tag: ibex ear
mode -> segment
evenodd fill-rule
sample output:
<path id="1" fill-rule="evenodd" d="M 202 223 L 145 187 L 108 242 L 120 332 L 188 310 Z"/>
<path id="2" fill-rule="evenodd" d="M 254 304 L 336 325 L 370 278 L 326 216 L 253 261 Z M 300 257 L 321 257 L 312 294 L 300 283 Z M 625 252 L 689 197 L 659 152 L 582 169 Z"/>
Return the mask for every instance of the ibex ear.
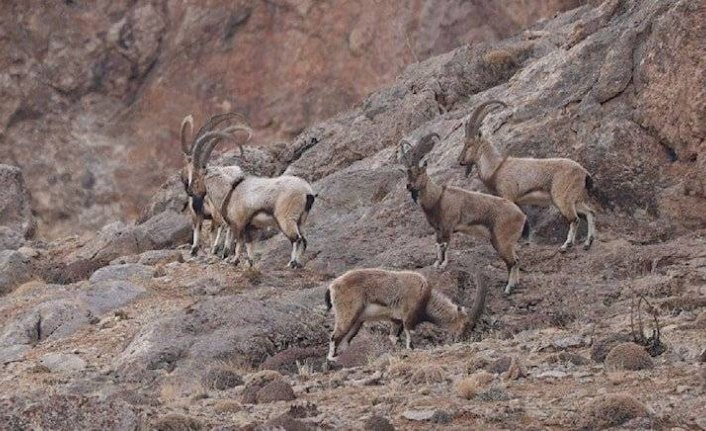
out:
<path id="1" fill-rule="evenodd" d="M 424 160 L 421 166 L 424 169 L 426 169 L 428 165 L 428 161 L 426 160 Z"/>

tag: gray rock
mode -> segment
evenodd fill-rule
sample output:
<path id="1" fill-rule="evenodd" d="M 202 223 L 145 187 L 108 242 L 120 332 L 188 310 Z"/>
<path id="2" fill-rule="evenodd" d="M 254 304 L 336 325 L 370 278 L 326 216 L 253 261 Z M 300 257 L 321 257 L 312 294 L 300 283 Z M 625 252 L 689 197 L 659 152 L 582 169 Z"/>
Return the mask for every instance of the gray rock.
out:
<path id="1" fill-rule="evenodd" d="M 431 420 L 434 416 L 436 412 L 435 410 L 405 410 L 402 415 L 406 419 L 413 421 L 427 421 Z"/>
<path id="2" fill-rule="evenodd" d="M 94 317 L 90 310 L 80 301 L 69 299 L 56 299 L 41 303 L 19 315 L 18 317 L 6 324 L 4 333 L 0 337 L 0 346 L 10 346 L 18 344 L 33 345 L 46 339 L 52 340 L 70 335 L 83 326 L 93 321 Z"/>
<path id="3" fill-rule="evenodd" d="M 31 350 L 31 346 L 24 344 L 16 344 L 7 346 L 0 345 L 0 364 L 4 365 L 12 362 L 16 362 L 22 360 L 27 352 Z"/>
<path id="4" fill-rule="evenodd" d="M 117 280 L 139 282 L 145 282 L 151 280 L 154 275 L 154 268 L 145 265 L 137 264 L 123 264 L 121 265 L 111 265 L 99 269 L 92 274 L 89 281 L 93 283 L 110 280 Z"/>
<path id="5" fill-rule="evenodd" d="M 0 250 L 16 250 L 22 246 L 25 242 L 23 235 L 18 231 L 10 228 L 6 226 L 0 226 Z"/>
<path id="6" fill-rule="evenodd" d="M 51 353 L 47 353 L 41 357 L 39 363 L 54 372 L 73 372 L 82 371 L 86 366 L 86 362 L 78 356 L 73 354 Z"/>
<path id="7" fill-rule="evenodd" d="M 12 291 L 14 288 L 30 279 L 31 275 L 29 259 L 17 251 L 8 250 L 0 251 L 0 295 L 6 294 Z"/>
<path id="8" fill-rule="evenodd" d="M 294 344 L 304 347 L 326 343 L 328 332 L 323 324 L 323 316 L 312 314 L 310 310 L 297 304 L 271 299 L 265 302 L 238 295 L 208 298 L 186 309 L 175 312 L 161 319 L 145 324 L 115 361 L 116 368 L 129 377 L 140 379 L 146 370 L 164 369 L 168 370 L 181 369 L 186 373 L 201 372 L 204 363 L 233 359 L 257 366 L 269 356 Z"/>
<path id="9" fill-rule="evenodd" d="M 184 215 L 171 210 L 167 210 L 156 215 L 137 227 L 136 230 L 140 231 L 147 239 L 150 243 L 152 249 L 157 249 L 172 248 L 189 241 L 191 234 L 191 223 L 188 218 Z"/>
<path id="10" fill-rule="evenodd" d="M 585 339 L 580 335 L 571 335 L 554 339 L 552 344 L 555 348 L 562 349 L 574 348 L 581 347 L 585 345 Z"/>
<path id="11" fill-rule="evenodd" d="M 83 247 L 69 256 L 69 259 L 73 261 L 84 259 L 107 262 L 122 256 L 137 254 L 143 251 L 151 248 L 151 245 L 141 230 L 137 230 L 134 226 L 129 226 L 119 222 L 115 222 L 103 227 L 97 236 Z"/>
<path id="12" fill-rule="evenodd" d="M 0 226 L 4 227 L 17 232 L 23 238 L 29 238 L 33 236 L 36 229 L 36 222 L 32 214 L 30 204 L 30 196 L 26 186 L 21 170 L 17 167 L 4 164 L 0 164 Z M 0 232 L 0 240 L 3 236 L 3 232 Z"/>
<path id="13" fill-rule="evenodd" d="M 144 288 L 124 280 L 103 280 L 105 281 L 92 282 L 86 289 L 81 291 L 78 298 L 87 304 L 92 313 L 98 315 L 121 307 L 131 302 L 147 292 L 148 291 Z"/>
<path id="14" fill-rule="evenodd" d="M 150 250 L 140 254 L 138 262 L 143 265 L 148 265 L 153 266 L 159 264 L 164 264 L 174 262 L 183 262 L 184 260 L 181 251 L 177 250 Z"/>

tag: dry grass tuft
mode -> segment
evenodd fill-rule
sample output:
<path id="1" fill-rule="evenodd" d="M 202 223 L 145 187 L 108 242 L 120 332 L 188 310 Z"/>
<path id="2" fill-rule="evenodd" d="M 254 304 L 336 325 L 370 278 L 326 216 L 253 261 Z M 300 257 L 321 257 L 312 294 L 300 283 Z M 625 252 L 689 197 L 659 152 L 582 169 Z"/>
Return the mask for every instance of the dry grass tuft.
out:
<path id="1" fill-rule="evenodd" d="M 480 392 L 489 386 L 495 377 L 486 371 L 479 371 L 459 381 L 456 386 L 456 392 L 458 396 L 464 399 L 469 400 L 476 396 Z"/>
<path id="2" fill-rule="evenodd" d="M 634 418 L 649 416 L 649 412 L 646 406 L 631 396 L 624 394 L 611 394 L 596 398 L 587 405 L 583 411 L 579 413 L 577 420 L 577 425 L 580 430 L 593 430 L 604 429 L 622 424 Z"/>
<path id="3" fill-rule="evenodd" d="M 505 67 L 513 66 L 515 61 L 514 56 L 510 51 L 503 49 L 497 49 L 488 52 L 483 55 L 483 59 L 485 63 L 491 66 L 496 67 L 504 68 Z"/>
<path id="4" fill-rule="evenodd" d="M 391 357 L 389 360 L 389 364 L 387 368 L 387 371 L 391 377 L 400 378 L 405 379 L 410 377 L 413 372 L 413 368 L 410 364 L 403 360 L 399 358 Z"/>
<path id="5" fill-rule="evenodd" d="M 652 359 L 643 347 L 631 342 L 619 344 L 610 350 L 605 359 L 605 369 L 608 371 L 629 370 L 634 371 L 638 370 L 649 369 L 654 366 Z"/>
<path id="6" fill-rule="evenodd" d="M 414 384 L 427 384 L 442 383 L 446 381 L 445 374 L 446 373 L 444 369 L 438 366 L 434 365 L 429 365 L 427 366 L 423 366 L 418 369 L 414 371 L 411 377 L 410 382 Z"/>
<path id="7" fill-rule="evenodd" d="M 212 367 L 202 376 L 201 381 L 205 388 L 219 390 L 226 390 L 243 384 L 243 380 L 239 373 L 234 368 L 224 364 L 220 364 Z"/>

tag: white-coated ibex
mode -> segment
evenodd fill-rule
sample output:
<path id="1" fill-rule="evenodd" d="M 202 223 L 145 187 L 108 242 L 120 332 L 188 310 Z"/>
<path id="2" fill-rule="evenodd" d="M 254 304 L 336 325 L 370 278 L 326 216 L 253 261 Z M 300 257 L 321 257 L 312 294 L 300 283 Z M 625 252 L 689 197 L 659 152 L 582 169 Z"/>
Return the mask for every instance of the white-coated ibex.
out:
<path id="1" fill-rule="evenodd" d="M 190 143 L 187 137 L 187 127 L 190 134 L 193 134 L 193 116 L 187 115 L 182 122 L 180 132 L 181 146 L 184 158 L 184 163 L 181 173 L 181 179 L 189 199 L 188 205 L 192 219 L 193 238 L 191 250 L 192 256 L 197 254 L 199 246 L 201 227 L 204 219 L 212 219 L 211 232 L 215 228 L 219 229 L 214 241 L 212 251 L 215 251 L 222 236 L 224 221 L 220 216 L 219 200 L 215 202 L 206 195 L 206 178 L 213 177 L 207 171 L 206 165 L 207 159 L 203 158 L 204 150 L 211 151 L 218 141 L 232 137 L 233 133 L 240 131 L 248 134 L 247 141 L 252 135 L 252 130 L 245 122 L 241 115 L 234 113 L 228 113 L 211 117 L 198 131 Z M 236 124 L 214 130 L 214 128 L 234 120 L 238 120 Z M 218 168 L 219 175 L 229 171 L 225 168 Z"/>
<path id="2" fill-rule="evenodd" d="M 307 246 L 307 242 L 302 232 L 302 228 L 314 203 L 316 195 L 308 182 L 298 177 L 284 175 L 272 178 L 255 176 L 244 173 L 240 175 L 218 176 L 217 168 L 210 169 L 207 177 L 203 169 L 194 171 L 194 183 L 202 183 L 206 186 L 201 190 L 202 196 L 218 196 L 219 200 L 212 199 L 210 203 L 218 210 L 219 218 L 229 227 L 226 237 L 226 248 L 230 247 L 234 238 L 236 242 L 234 264 L 238 264 L 242 257 L 242 249 L 245 245 L 248 266 L 253 264 L 252 245 L 254 231 L 266 227 L 276 227 L 292 242 L 292 251 L 288 266 L 294 268 L 301 267 L 301 257 Z M 200 158 L 205 166 L 213 150 L 220 140 L 196 142 L 194 151 Z M 194 193 L 197 198 L 200 193 Z"/>
<path id="3" fill-rule="evenodd" d="M 553 158 L 545 159 L 505 157 L 482 135 L 480 130 L 481 122 L 489 112 L 488 108 L 494 105 L 506 107 L 504 102 L 493 100 L 479 105 L 471 115 L 465 126 L 465 141 L 463 149 L 458 158 L 458 162 L 466 168 L 466 175 L 469 175 L 473 166 L 477 164 L 479 177 L 486 187 L 494 193 L 520 205 L 555 205 L 570 224 L 566 241 L 559 249 L 563 252 L 574 245 L 579 222 L 578 214 L 585 215 L 589 227 L 584 245 L 584 249 L 589 249 L 595 237 L 595 213 L 589 203 L 588 192 L 593 188 L 593 181 L 588 171 L 575 161 L 564 158 Z"/>
<path id="4" fill-rule="evenodd" d="M 509 294 L 519 281 L 519 262 L 515 249 L 516 244 L 522 235 L 528 232 L 526 217 L 517 205 L 506 199 L 477 192 L 468 191 L 457 187 L 440 185 L 432 181 L 427 172 L 427 162 L 419 162 L 432 148 L 439 137 L 435 132 L 424 136 L 414 147 L 405 140 L 401 141 L 399 155 L 406 167 L 407 175 L 407 189 L 415 202 L 419 202 L 429 223 L 436 230 L 437 259 L 433 266 L 443 268 L 448 264 L 447 254 L 451 236 L 454 232 L 473 233 L 475 227 L 484 227 L 489 232 L 491 243 L 505 263 L 508 270 L 508 280 L 504 293 Z"/>
<path id="5" fill-rule="evenodd" d="M 487 292 L 487 284 L 481 275 L 476 277 L 476 298 L 470 311 L 463 307 L 456 305 L 442 293 L 432 288 L 426 278 L 419 273 L 408 271 L 392 271 L 380 269 L 360 269 L 349 271 L 334 280 L 326 291 L 325 300 L 328 310 L 333 307 L 335 318 L 335 325 L 330 341 L 327 359 L 336 362 L 339 349 L 345 349 L 356 335 L 365 321 L 386 320 L 391 321 L 390 339 L 393 345 L 397 343 L 401 332 L 405 332 L 407 350 L 412 348 L 411 336 L 419 323 L 428 322 L 443 327 L 450 331 L 456 340 L 472 329 L 478 321 L 482 313 Z"/>

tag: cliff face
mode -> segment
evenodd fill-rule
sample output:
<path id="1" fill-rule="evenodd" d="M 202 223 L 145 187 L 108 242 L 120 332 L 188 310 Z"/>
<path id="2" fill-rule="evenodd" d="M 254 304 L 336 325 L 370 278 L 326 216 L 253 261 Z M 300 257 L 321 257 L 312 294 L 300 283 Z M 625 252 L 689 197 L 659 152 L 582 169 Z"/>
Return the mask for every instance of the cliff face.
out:
<path id="1" fill-rule="evenodd" d="M 0 162 L 19 165 L 24 171 L 40 223 L 40 233 L 51 236 L 96 229 L 116 217 L 131 219 L 181 159 L 176 148 L 177 127 L 183 115 L 194 112 L 198 120 L 217 112 L 231 109 L 246 113 L 257 130 L 254 144 L 263 145 L 292 138 L 306 126 L 347 109 L 371 91 L 387 83 L 408 64 L 468 43 L 504 39 L 539 19 L 579 4 L 579 0 L 550 0 L 485 2 L 410 0 L 400 2 L 372 1 L 178 1 L 119 1 L 5 2 L 0 15 L 0 93 L 3 103 L 0 109 Z"/>

